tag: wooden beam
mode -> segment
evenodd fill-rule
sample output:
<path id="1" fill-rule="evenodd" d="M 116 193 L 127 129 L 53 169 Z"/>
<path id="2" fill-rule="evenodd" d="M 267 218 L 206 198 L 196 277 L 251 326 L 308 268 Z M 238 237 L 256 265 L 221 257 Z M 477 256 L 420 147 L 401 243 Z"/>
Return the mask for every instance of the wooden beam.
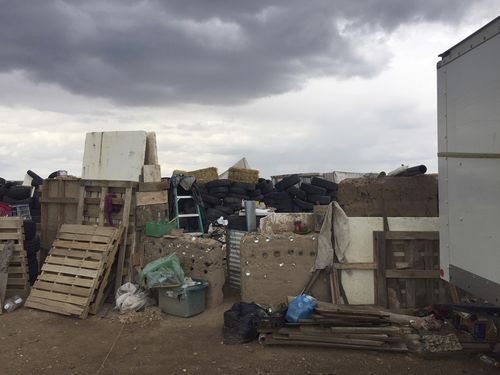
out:
<path id="1" fill-rule="evenodd" d="M 376 270 L 377 268 L 377 264 L 373 262 L 368 262 L 370 263 L 334 263 L 336 269 L 341 270 Z"/>
<path id="2" fill-rule="evenodd" d="M 388 240 L 439 240 L 439 232 L 435 231 L 390 231 L 385 233 L 385 238 Z"/>
<path id="3" fill-rule="evenodd" d="M 136 206 L 140 206 L 158 204 L 163 204 L 168 202 L 168 198 L 166 189 L 162 191 L 152 192 L 137 192 L 136 195 Z"/>
<path id="4" fill-rule="evenodd" d="M 385 278 L 393 278 L 414 279 L 438 279 L 440 278 L 439 274 L 439 270 L 405 270 L 387 269 L 385 272 Z"/>

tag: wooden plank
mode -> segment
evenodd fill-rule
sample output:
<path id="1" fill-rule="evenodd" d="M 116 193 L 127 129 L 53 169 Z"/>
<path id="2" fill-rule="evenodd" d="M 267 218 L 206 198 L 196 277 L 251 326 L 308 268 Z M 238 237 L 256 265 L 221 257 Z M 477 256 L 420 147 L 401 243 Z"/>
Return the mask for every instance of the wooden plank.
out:
<path id="1" fill-rule="evenodd" d="M 50 250 L 50 254 L 53 255 L 64 256 L 68 257 L 99 261 L 103 259 L 103 253 L 93 252 L 92 253 L 84 250 L 66 249 L 53 248 Z"/>
<path id="2" fill-rule="evenodd" d="M 68 294 L 42 290 L 38 289 L 33 289 L 30 294 L 31 297 L 48 299 L 49 300 L 62 302 L 80 306 L 85 306 L 86 302 L 87 302 L 88 298 Z"/>
<path id="3" fill-rule="evenodd" d="M 0 217 L 0 229 L 17 229 L 22 227 L 23 223 L 22 219 L 15 217 Z"/>
<path id="4" fill-rule="evenodd" d="M 105 244 L 99 244 L 84 242 L 71 241 L 63 240 L 58 240 L 56 239 L 53 244 L 53 247 L 79 250 L 102 251 L 107 251 L 109 246 Z"/>
<path id="5" fill-rule="evenodd" d="M 165 180 L 166 181 L 152 182 L 140 182 L 138 187 L 138 191 L 141 192 L 152 192 L 157 191 L 168 190 L 169 188 L 169 183 Z"/>
<path id="6" fill-rule="evenodd" d="M 105 244 L 109 242 L 109 235 L 101 235 L 83 234 L 67 233 L 61 232 L 58 236 L 59 241 L 60 240 L 65 240 L 78 241 L 87 242 L 100 243 Z"/>
<path id="7" fill-rule="evenodd" d="M 91 289 L 87 288 L 80 287 L 72 285 L 57 284 L 55 283 L 37 280 L 32 288 L 39 290 L 43 290 L 69 294 L 82 297 L 89 297 L 91 293 Z"/>
<path id="8" fill-rule="evenodd" d="M 136 195 L 136 206 L 140 206 L 158 204 L 163 204 L 168 202 L 167 190 L 163 190 L 165 191 L 149 192 L 137 192 Z"/>
<path id="9" fill-rule="evenodd" d="M 387 291 L 386 268 L 386 245 L 385 236 L 386 232 L 373 231 L 374 239 L 374 247 L 376 250 L 376 257 L 375 261 L 378 266 L 376 272 L 377 285 L 376 296 L 376 304 L 386 308 L 388 304 Z"/>
<path id="10" fill-rule="evenodd" d="M 106 196 L 108 193 L 108 187 L 102 187 L 101 190 L 100 195 L 99 210 L 99 214 L 98 219 L 99 225 L 105 225 L 105 212 Z"/>
<path id="11" fill-rule="evenodd" d="M 412 269 L 406 270 L 388 269 L 385 273 L 386 278 L 390 278 L 413 279 L 438 279 L 440 278 L 439 274 L 439 270 L 424 270 Z"/>
<path id="12" fill-rule="evenodd" d="M 385 234 L 387 240 L 439 240 L 439 232 L 435 231 L 390 231 Z"/>
<path id="13" fill-rule="evenodd" d="M 25 306 L 27 307 L 40 309 L 41 310 L 53 312 L 65 315 L 80 315 L 82 311 L 81 307 L 68 303 L 57 301 L 50 300 L 43 298 L 32 296 L 30 295 L 29 299 L 26 301 Z"/>
<path id="14" fill-rule="evenodd" d="M 125 262 L 126 253 L 127 245 L 127 237 L 130 212 L 132 197 L 132 188 L 127 188 L 125 195 L 125 203 L 123 209 L 123 217 L 122 224 L 125 235 L 123 237 L 122 243 L 119 249 L 118 256 L 116 272 L 115 287 L 115 293 L 122 284 L 123 270 Z"/>
<path id="15" fill-rule="evenodd" d="M 370 263 L 334 263 L 336 269 L 341 270 L 376 270 L 377 268 L 377 264 L 373 262 L 368 262 Z"/>
<path id="16" fill-rule="evenodd" d="M 78 204 L 79 200 L 78 198 L 74 197 L 44 197 L 46 198 L 41 198 L 40 201 L 41 203 L 54 204 Z"/>
<path id="17" fill-rule="evenodd" d="M 62 273 L 70 275 L 86 277 L 93 278 L 97 278 L 98 272 L 94 270 L 80 269 L 75 267 L 65 266 L 54 265 L 45 263 L 42 267 L 42 271 L 46 271 L 58 273 Z"/>
<path id="18" fill-rule="evenodd" d="M 4 241 L 13 240 L 19 241 L 20 240 L 19 235 L 17 232 L 12 232 L 10 233 L 0 233 L 0 240 L 6 240 Z"/>
<path id="19" fill-rule="evenodd" d="M 51 253 L 47 256 L 45 264 L 62 265 L 81 268 L 98 270 L 101 267 L 102 263 L 101 261 L 96 261 L 81 259 L 70 258 L 66 257 L 55 256 Z"/>
<path id="20" fill-rule="evenodd" d="M 100 285 L 96 293 L 95 298 L 91 305 L 90 304 L 89 313 L 94 314 L 98 313 L 103 303 L 104 299 L 104 295 L 107 288 L 112 267 L 121 241 L 124 234 L 123 227 L 120 228 L 114 240 L 113 246 L 110 252 L 105 268 Z"/>
<path id="21" fill-rule="evenodd" d="M 85 205 L 100 205 L 101 199 L 100 197 L 86 197 L 84 200 Z M 124 204 L 124 200 L 123 199 L 118 197 L 115 197 L 111 199 L 112 204 L 118 205 L 122 205 Z"/>
<path id="22" fill-rule="evenodd" d="M 131 181 L 106 180 L 94 180 L 82 179 L 80 183 L 84 187 L 88 186 L 93 187 L 101 187 L 106 186 L 109 188 L 137 188 L 139 182 Z"/>
<path id="23" fill-rule="evenodd" d="M 144 182 L 160 182 L 161 180 L 161 169 L 160 165 L 155 164 L 157 165 L 144 165 L 142 169 L 142 177 L 141 181 Z"/>
<path id="24" fill-rule="evenodd" d="M 106 227 L 94 225 L 95 226 L 86 226 L 79 224 L 63 224 L 60 229 L 60 233 L 72 233 L 79 234 L 98 235 L 111 236 L 117 228 L 112 227 Z"/>
<path id="25" fill-rule="evenodd" d="M 79 286 L 89 288 L 93 285 L 93 280 L 89 278 L 84 278 L 72 276 L 65 276 L 52 273 L 42 273 L 37 277 L 37 281 L 39 280 L 43 281 L 52 282 L 56 282 L 60 284 L 63 284 Z"/>
<path id="26" fill-rule="evenodd" d="M 85 190 L 85 186 L 81 185 L 80 188 L 78 201 L 77 212 L 76 223 L 82 223 L 84 215 L 84 208 Z"/>

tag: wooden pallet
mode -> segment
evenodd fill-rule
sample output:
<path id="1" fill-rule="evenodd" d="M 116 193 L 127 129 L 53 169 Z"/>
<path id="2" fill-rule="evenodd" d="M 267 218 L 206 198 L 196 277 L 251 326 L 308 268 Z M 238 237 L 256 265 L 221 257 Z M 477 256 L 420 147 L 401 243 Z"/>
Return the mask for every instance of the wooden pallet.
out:
<path id="1" fill-rule="evenodd" d="M 5 243 L 12 241 L 14 246 L 8 265 L 8 276 L 6 293 L 6 297 L 11 297 L 15 295 L 18 295 L 24 298 L 28 296 L 30 290 L 26 254 L 24 248 L 24 238 L 23 219 L 18 217 L 0 217 L 0 244 L 2 248 Z"/>
<path id="2" fill-rule="evenodd" d="M 60 229 L 38 277 L 26 302 L 25 306 L 37 309 L 68 315 L 75 315 L 83 319 L 87 317 L 89 310 L 98 311 L 102 303 L 104 290 L 107 284 L 110 272 L 122 234 L 122 228 L 69 224 L 63 224 Z"/>
<path id="3" fill-rule="evenodd" d="M 376 282 L 377 304 L 386 307 L 398 309 L 403 308 L 418 308 L 437 303 L 446 303 L 449 299 L 449 293 L 445 282 L 439 277 L 439 232 L 420 232 L 400 231 L 376 232 L 374 234 L 374 246 L 376 250 L 378 267 L 376 271 L 377 275 Z"/>

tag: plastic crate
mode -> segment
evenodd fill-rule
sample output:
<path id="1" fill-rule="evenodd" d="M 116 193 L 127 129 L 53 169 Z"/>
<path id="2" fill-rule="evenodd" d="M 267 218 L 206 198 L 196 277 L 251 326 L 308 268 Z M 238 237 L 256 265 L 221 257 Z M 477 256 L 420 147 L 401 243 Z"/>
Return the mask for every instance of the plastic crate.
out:
<path id="1" fill-rule="evenodd" d="M 145 227 L 145 235 L 151 237 L 161 237 L 166 234 L 170 233 L 171 230 L 176 228 L 177 224 L 175 220 L 173 220 L 169 222 L 161 221 L 154 221 L 146 222 Z"/>
<path id="2" fill-rule="evenodd" d="M 206 290 L 208 286 L 208 282 L 200 280 L 194 280 L 200 282 L 200 284 L 189 286 L 185 288 L 181 287 L 175 288 L 158 288 L 158 294 L 159 306 L 162 311 L 168 314 L 183 317 L 188 317 L 196 315 L 204 311 L 206 303 Z"/>

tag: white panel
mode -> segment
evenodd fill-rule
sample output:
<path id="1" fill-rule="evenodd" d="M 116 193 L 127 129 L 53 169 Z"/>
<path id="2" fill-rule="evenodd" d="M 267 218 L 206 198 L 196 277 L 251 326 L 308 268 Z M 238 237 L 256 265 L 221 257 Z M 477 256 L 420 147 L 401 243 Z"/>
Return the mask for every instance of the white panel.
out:
<path id="1" fill-rule="evenodd" d="M 82 174 L 82 178 L 87 179 L 107 180 L 138 181 L 144 164 L 146 143 L 146 132 L 142 131 L 120 131 L 118 132 L 99 132 L 87 133 L 85 144 Z"/>
<path id="2" fill-rule="evenodd" d="M 383 218 L 379 217 L 349 217 L 350 243 L 345 254 L 348 263 L 362 263 L 374 261 L 373 252 L 373 231 L 383 231 Z M 368 270 L 343 270 L 341 273 L 341 280 L 350 304 L 373 304 L 375 300 L 374 271 Z M 439 231 L 439 218 L 435 217 L 390 217 L 388 220 L 389 230 L 394 231 Z"/>
<path id="3" fill-rule="evenodd" d="M 450 256 L 450 264 L 500 284 L 500 159 L 448 159 L 449 186 L 448 195 L 449 207 L 449 244 L 451 249 Z"/>
<path id="4" fill-rule="evenodd" d="M 383 219 L 379 217 L 349 217 L 350 243 L 345 254 L 348 263 L 373 262 L 373 231 L 379 231 L 383 230 Z M 341 281 L 350 304 L 373 304 L 375 301 L 374 271 L 368 270 L 343 270 L 341 273 Z"/>
<path id="5" fill-rule="evenodd" d="M 447 121 L 439 124 L 440 132 L 446 124 L 448 141 L 448 150 L 442 149 L 441 144 L 439 151 L 481 153 L 500 153 L 500 34 L 443 67 L 446 71 L 445 96 L 438 91 L 440 112 L 445 109 Z M 441 84 L 440 79 L 438 79 L 439 90 Z"/>

